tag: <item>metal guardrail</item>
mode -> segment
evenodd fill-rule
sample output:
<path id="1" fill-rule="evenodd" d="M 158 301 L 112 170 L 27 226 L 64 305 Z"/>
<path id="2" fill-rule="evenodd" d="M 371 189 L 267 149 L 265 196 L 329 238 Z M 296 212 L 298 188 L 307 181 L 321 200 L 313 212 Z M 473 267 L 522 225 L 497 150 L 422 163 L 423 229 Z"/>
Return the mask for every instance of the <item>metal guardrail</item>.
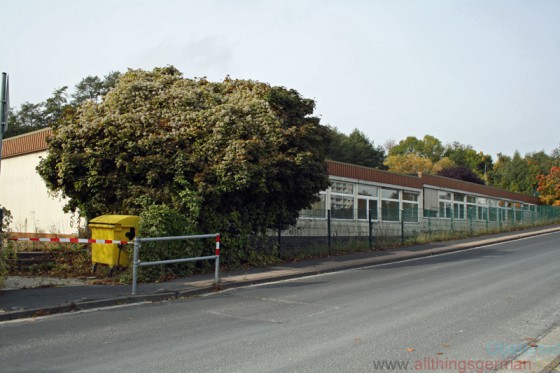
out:
<path id="1" fill-rule="evenodd" d="M 219 286 L 220 280 L 219 270 L 220 254 L 220 233 L 215 233 L 213 234 L 194 235 L 186 236 L 162 237 L 145 238 L 137 237 L 134 239 L 133 264 L 133 272 L 132 295 L 136 295 L 137 285 L 138 267 L 187 262 L 215 259 L 215 271 L 214 282 L 216 286 Z M 139 259 L 139 251 L 143 242 L 171 241 L 178 240 L 200 239 L 207 238 L 211 238 L 216 237 L 215 255 L 199 257 L 174 259 L 149 262 L 141 262 Z"/>

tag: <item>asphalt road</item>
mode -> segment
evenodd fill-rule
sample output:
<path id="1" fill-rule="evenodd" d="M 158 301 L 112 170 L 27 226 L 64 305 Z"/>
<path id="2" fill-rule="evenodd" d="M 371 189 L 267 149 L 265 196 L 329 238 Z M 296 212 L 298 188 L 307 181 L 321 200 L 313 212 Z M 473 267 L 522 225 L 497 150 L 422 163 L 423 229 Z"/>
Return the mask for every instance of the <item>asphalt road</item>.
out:
<path id="1" fill-rule="evenodd" d="M 148 304 L 0 323 L 0 372 L 252 372 L 359 372 L 390 371 L 388 367 L 375 369 L 383 360 L 402 362 L 420 371 L 459 371 L 453 367 L 471 367 L 475 371 L 489 370 L 493 363 L 513 357 L 528 339 L 541 336 L 560 322 L 560 232 L 452 254 L 239 289 L 192 299 L 154 304 Z"/>

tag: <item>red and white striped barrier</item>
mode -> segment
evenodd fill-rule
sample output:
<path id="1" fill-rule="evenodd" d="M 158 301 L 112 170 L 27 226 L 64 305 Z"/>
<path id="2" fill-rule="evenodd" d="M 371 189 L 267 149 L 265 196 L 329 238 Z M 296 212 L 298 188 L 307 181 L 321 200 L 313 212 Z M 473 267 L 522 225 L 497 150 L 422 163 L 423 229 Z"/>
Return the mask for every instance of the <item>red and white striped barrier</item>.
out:
<path id="1" fill-rule="evenodd" d="M 133 244 L 133 242 L 116 240 L 91 239 L 67 238 L 8 238 L 8 240 L 15 241 L 21 241 L 44 242 L 50 242 L 73 243 L 85 243 L 106 244 Z"/>

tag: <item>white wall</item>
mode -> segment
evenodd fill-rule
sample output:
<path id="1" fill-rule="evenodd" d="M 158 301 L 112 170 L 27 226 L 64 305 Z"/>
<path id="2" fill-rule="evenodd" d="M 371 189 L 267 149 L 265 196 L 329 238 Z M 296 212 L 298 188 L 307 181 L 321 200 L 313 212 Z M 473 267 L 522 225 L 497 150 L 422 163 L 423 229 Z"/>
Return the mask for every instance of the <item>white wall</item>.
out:
<path id="1" fill-rule="evenodd" d="M 35 169 L 42 157 L 46 157 L 46 151 L 34 153 L 2 159 L 0 169 L 0 204 L 10 210 L 13 217 L 13 221 L 10 227 L 13 232 L 34 233 L 77 234 L 77 215 L 63 213 L 64 200 L 51 196 L 44 182 Z"/>

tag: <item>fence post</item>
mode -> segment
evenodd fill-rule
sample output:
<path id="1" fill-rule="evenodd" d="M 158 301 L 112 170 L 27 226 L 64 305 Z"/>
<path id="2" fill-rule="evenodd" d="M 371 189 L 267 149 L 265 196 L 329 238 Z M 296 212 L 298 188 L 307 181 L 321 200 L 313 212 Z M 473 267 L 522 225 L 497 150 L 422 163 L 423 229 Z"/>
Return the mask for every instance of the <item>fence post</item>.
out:
<path id="1" fill-rule="evenodd" d="M 137 284 L 137 280 L 138 264 L 139 264 L 138 260 L 140 244 L 140 238 L 136 237 L 134 241 L 133 258 L 133 272 L 132 295 L 136 295 Z"/>
<path id="2" fill-rule="evenodd" d="M 405 244 L 404 243 L 404 209 L 402 209 L 401 212 L 401 245 Z"/>
<path id="3" fill-rule="evenodd" d="M 281 240 L 282 224 L 282 220 L 283 219 L 279 218 L 278 227 L 278 251 L 281 258 L 282 256 L 282 244 Z"/>
<path id="4" fill-rule="evenodd" d="M 219 288 L 220 280 L 220 276 L 219 272 L 220 264 L 220 235 L 218 232 L 216 235 L 216 244 L 215 253 L 216 257 L 215 262 L 215 286 Z"/>
<path id="5" fill-rule="evenodd" d="M 369 245 L 370 249 L 373 248 L 373 230 L 372 223 L 372 212 L 371 208 L 368 212 L 368 221 L 369 239 Z"/>
<path id="6" fill-rule="evenodd" d="M 454 211 L 454 207 L 452 203 L 450 210 L 451 213 L 450 228 L 451 231 L 454 231 L 454 218 L 455 220 Z"/>
<path id="7" fill-rule="evenodd" d="M 428 215 L 428 237 L 431 237 L 431 209 Z"/>
<path id="8" fill-rule="evenodd" d="M 499 206 L 498 209 L 498 216 L 499 230 L 501 233 L 502 229 L 502 210 Z"/>
<path id="9" fill-rule="evenodd" d="M 327 210 L 327 232 L 328 238 L 327 236 L 328 242 L 328 247 L 329 255 L 331 255 L 331 209 Z"/>

